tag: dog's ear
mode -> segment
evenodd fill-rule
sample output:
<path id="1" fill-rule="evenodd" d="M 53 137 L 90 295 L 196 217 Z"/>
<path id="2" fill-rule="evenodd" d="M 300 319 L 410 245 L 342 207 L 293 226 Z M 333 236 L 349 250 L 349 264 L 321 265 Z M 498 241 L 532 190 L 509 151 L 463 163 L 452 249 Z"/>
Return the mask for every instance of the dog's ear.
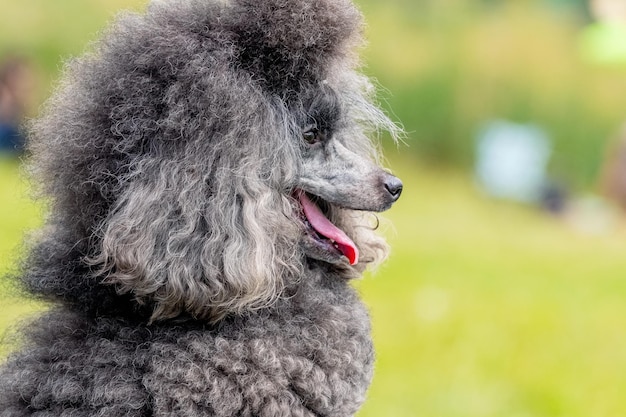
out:
<path id="1" fill-rule="evenodd" d="M 129 184 L 103 222 L 95 244 L 96 251 L 89 261 L 105 283 L 115 285 L 120 292 L 134 294 L 137 300 L 154 307 L 153 320 L 161 320 L 187 314 L 199 319 L 218 320 L 228 313 L 238 313 L 267 306 L 278 297 L 287 281 L 298 274 L 302 265 L 299 251 L 300 227 L 296 221 L 288 191 L 296 169 L 289 161 L 297 161 L 288 142 L 284 119 L 268 102 L 252 104 L 247 112 L 221 130 L 217 130 L 214 119 L 202 117 L 193 128 L 180 127 L 184 145 L 164 155 L 146 155 L 136 162 L 132 174 L 124 180 Z M 247 100 L 255 102 L 254 94 L 247 94 Z M 238 111 L 245 112 L 246 106 L 243 102 Z"/>
<path id="2" fill-rule="evenodd" d="M 297 90 L 298 83 L 305 81 L 319 81 L 325 79 L 333 66 L 333 62 L 356 62 L 356 56 L 353 56 L 355 46 L 361 44 L 361 14 L 350 1 L 342 0 L 235 0 L 233 14 L 232 31 L 237 34 L 241 53 L 240 57 L 241 65 L 252 73 L 270 89 L 281 91 Z"/>

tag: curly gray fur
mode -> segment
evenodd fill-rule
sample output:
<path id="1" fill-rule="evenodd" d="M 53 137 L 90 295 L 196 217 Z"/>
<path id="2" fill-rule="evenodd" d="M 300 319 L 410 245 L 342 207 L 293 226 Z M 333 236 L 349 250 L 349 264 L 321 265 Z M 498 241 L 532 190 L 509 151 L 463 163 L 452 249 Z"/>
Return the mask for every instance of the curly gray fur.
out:
<path id="1" fill-rule="evenodd" d="M 398 130 L 372 102 L 373 87 L 359 72 L 354 48 L 360 44 L 360 14 L 348 0 L 169 0 L 152 3 L 145 14 L 122 14 L 93 52 L 70 64 L 60 86 L 31 130 L 32 169 L 51 208 L 47 224 L 23 266 L 22 284 L 31 294 L 60 305 L 29 326 L 26 345 L 0 369 L 0 416 L 6 417 L 30 415 L 105 416 L 351 416 L 360 408 L 371 377 L 373 358 L 367 313 L 347 280 L 387 256 L 387 244 L 374 233 L 375 220 L 370 212 L 386 210 L 400 194 L 401 183 L 378 166 L 379 151 L 369 137 L 379 130 Z M 324 215 L 353 241 L 361 255 L 351 266 L 347 256 L 307 228 L 299 193 L 308 193 L 323 209 Z M 312 123 L 319 140 L 306 144 L 302 131 Z"/>

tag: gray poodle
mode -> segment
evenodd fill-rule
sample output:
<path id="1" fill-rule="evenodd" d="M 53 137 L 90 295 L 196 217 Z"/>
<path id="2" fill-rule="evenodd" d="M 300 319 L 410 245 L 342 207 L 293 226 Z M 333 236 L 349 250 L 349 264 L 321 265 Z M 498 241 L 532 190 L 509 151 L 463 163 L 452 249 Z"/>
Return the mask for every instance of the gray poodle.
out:
<path id="1" fill-rule="evenodd" d="M 256 416 L 353 416 L 363 402 L 372 375 L 373 353 L 367 312 L 349 283 L 369 265 L 382 261 L 388 250 L 383 240 L 375 234 L 375 212 L 386 210 L 399 198 L 403 183 L 378 166 L 376 148 L 367 136 L 379 130 L 398 131 L 373 103 L 371 83 L 359 73 L 354 49 L 360 45 L 361 16 L 348 0 L 171 0 L 154 2 L 143 15 L 127 14 L 119 18 L 92 52 L 71 65 L 41 118 L 33 123 L 30 137 L 34 171 L 52 211 L 24 264 L 21 283 L 32 294 L 57 306 L 26 327 L 22 350 L 12 355 L 0 370 L 0 416 Z"/>

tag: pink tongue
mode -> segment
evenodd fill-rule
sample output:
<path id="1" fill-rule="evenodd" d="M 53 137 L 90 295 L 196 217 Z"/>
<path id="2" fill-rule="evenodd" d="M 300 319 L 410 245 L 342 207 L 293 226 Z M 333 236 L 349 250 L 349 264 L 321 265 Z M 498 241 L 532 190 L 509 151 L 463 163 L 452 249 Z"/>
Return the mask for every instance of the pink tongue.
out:
<path id="1" fill-rule="evenodd" d="M 329 239 L 333 240 L 339 249 L 348 259 L 351 265 L 355 265 L 358 261 L 359 253 L 355 244 L 345 233 L 330 222 L 321 211 L 318 206 L 309 199 L 304 192 L 299 192 L 298 195 L 306 217 L 316 231 L 320 234 Z"/>

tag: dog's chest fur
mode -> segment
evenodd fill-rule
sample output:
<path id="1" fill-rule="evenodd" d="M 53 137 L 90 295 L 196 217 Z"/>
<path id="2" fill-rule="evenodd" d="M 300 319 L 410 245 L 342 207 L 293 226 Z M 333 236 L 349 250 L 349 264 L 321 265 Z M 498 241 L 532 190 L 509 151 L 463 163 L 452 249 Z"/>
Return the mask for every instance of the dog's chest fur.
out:
<path id="1" fill-rule="evenodd" d="M 142 326 L 124 320 L 109 318 L 85 319 L 68 311 L 52 313 L 42 320 L 33 335 L 34 348 L 11 359 L 2 380 L 11 382 L 0 396 L 2 417 L 27 415 L 43 411 L 45 415 L 101 416 L 352 416 L 362 404 L 372 375 L 373 356 L 367 312 L 349 285 L 334 278 L 313 274 L 304 278 L 293 295 L 280 301 L 270 310 L 226 321 L 217 328 L 209 329 L 189 324 Z"/>

